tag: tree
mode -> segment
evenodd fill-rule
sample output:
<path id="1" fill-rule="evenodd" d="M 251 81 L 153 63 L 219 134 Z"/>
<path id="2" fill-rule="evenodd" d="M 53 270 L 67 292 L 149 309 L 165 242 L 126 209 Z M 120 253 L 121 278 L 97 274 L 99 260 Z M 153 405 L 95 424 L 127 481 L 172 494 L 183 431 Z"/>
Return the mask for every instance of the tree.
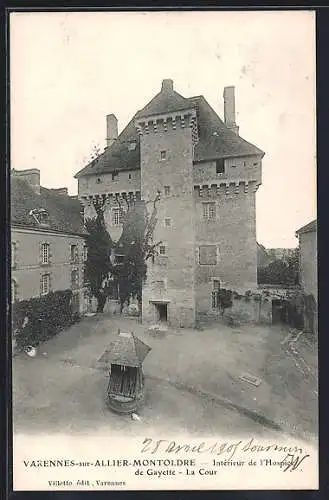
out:
<path id="1" fill-rule="evenodd" d="M 106 300 L 106 296 L 104 290 L 104 281 L 108 276 L 111 269 L 111 250 L 113 246 L 113 243 L 105 227 L 103 216 L 99 213 L 95 218 L 90 218 L 85 221 L 85 226 L 88 233 L 86 240 L 87 250 L 88 251 L 86 264 L 85 265 L 85 279 L 91 292 L 96 298 L 98 302 L 97 312 L 103 312 L 104 307 Z"/>
<path id="2" fill-rule="evenodd" d="M 258 269 L 258 282 L 261 284 L 271 284 L 281 286 L 293 286 L 298 285 L 299 281 L 299 253 L 298 248 L 288 257 L 287 262 L 286 262 L 281 259 L 277 259 L 270 263 L 265 267 Z"/>
<path id="3" fill-rule="evenodd" d="M 142 287 L 147 275 L 147 261 L 155 256 L 157 247 L 162 242 L 154 243 L 153 237 L 157 221 L 157 204 L 160 199 L 159 191 L 153 201 L 146 203 L 141 200 L 132 200 L 128 198 L 117 199 L 118 205 L 121 211 L 121 217 L 123 225 L 123 230 L 121 236 L 117 242 L 113 241 L 105 226 L 104 215 L 107 205 L 101 197 L 95 200 L 94 205 L 97 218 L 86 220 L 86 228 L 89 234 L 87 241 L 88 255 L 86 265 L 86 277 L 91 291 L 98 301 L 98 311 L 102 313 L 106 300 L 108 289 L 105 284 L 106 279 L 111 278 L 119 292 L 121 312 L 125 303 L 130 301 L 131 297 L 136 297 L 140 306 L 142 299 Z"/>

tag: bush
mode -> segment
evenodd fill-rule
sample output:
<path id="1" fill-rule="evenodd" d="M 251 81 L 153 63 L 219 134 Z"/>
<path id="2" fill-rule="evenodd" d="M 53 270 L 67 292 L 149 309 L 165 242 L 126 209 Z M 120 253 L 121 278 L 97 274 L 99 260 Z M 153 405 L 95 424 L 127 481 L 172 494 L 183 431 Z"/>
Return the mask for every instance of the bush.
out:
<path id="1" fill-rule="evenodd" d="M 76 314 L 73 314 L 72 303 L 72 290 L 59 291 L 52 292 L 45 296 L 15 303 L 12 309 L 12 326 L 16 336 L 18 347 L 22 347 L 28 345 L 36 345 L 52 337 L 61 330 L 73 324 L 77 319 Z"/>

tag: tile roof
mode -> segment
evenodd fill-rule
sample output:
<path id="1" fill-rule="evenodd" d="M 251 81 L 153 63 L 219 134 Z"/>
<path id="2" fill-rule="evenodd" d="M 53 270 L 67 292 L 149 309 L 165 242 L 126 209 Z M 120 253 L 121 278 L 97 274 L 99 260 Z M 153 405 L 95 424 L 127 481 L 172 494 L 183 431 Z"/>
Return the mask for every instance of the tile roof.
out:
<path id="1" fill-rule="evenodd" d="M 156 95 L 143 109 L 137 112 L 112 146 L 104 151 L 97 159 L 91 162 L 76 174 L 75 178 L 87 175 L 92 175 L 116 171 L 140 169 L 140 148 L 139 137 L 134 123 L 137 118 L 187 109 L 196 108 L 199 133 L 199 141 L 195 149 L 194 161 L 198 162 L 212 159 L 229 157 L 251 155 L 263 156 L 264 152 L 227 128 L 225 124 L 214 111 L 203 96 L 185 98 L 173 90 L 162 88 L 161 92 Z M 133 151 L 128 149 L 129 142 L 136 141 L 136 147 Z"/>
<path id="2" fill-rule="evenodd" d="M 140 147 L 139 136 L 134 123 L 136 116 L 135 115 L 118 137 L 116 141 L 99 156 L 76 174 L 74 177 L 77 178 L 81 176 L 98 174 L 116 171 L 132 170 L 140 168 Z M 135 150 L 128 147 L 132 144 L 136 144 Z"/>
<path id="3" fill-rule="evenodd" d="M 137 112 L 136 117 L 137 118 L 147 117 L 157 115 L 178 111 L 190 109 L 194 107 L 192 102 L 188 99 L 185 98 L 173 90 L 164 90 L 162 89 L 143 109 Z"/>
<path id="4" fill-rule="evenodd" d="M 40 196 L 35 192 L 28 183 L 23 180 L 12 175 L 11 182 L 11 223 L 14 225 L 28 227 L 32 229 L 46 229 L 80 235 L 87 234 L 84 228 L 80 202 L 65 195 L 59 195 L 54 193 L 50 190 L 40 186 Z M 46 210 L 49 215 L 49 225 L 45 226 L 39 226 L 33 217 L 29 215 L 29 211 L 37 208 L 41 208 Z"/>
<path id="5" fill-rule="evenodd" d="M 313 232 L 317 230 L 317 221 L 316 219 L 305 225 L 296 231 L 296 235 L 297 235 L 309 232 Z"/>
<path id="6" fill-rule="evenodd" d="M 210 159 L 239 156 L 258 155 L 263 156 L 264 152 L 255 146 L 248 142 L 231 130 L 227 128 L 225 124 L 214 111 L 203 96 L 189 98 L 195 104 L 197 111 L 197 117 L 199 136 L 199 141 L 195 148 L 195 152 L 194 161 L 204 161 Z"/>

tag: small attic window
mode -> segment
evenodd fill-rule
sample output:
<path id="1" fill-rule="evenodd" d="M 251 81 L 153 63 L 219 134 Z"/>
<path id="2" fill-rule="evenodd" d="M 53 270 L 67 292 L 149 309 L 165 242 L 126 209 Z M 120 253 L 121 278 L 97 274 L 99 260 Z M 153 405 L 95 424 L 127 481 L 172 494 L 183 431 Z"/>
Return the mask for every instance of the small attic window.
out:
<path id="1" fill-rule="evenodd" d="M 41 208 L 39 209 L 34 209 L 29 212 L 29 215 L 32 216 L 37 223 L 37 224 L 44 225 L 49 225 L 49 214 L 47 211 L 47 210 Z"/>

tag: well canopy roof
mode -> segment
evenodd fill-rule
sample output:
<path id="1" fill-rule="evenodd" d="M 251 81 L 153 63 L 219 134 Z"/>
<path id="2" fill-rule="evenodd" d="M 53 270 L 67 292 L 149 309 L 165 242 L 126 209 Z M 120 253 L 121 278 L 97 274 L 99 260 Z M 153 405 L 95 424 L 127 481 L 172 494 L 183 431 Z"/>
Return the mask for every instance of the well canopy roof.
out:
<path id="1" fill-rule="evenodd" d="M 151 349 L 151 348 L 132 333 L 127 333 L 121 332 L 110 342 L 105 351 L 99 359 L 98 364 L 106 369 L 112 364 L 116 364 L 131 367 L 140 367 L 145 358 Z"/>

